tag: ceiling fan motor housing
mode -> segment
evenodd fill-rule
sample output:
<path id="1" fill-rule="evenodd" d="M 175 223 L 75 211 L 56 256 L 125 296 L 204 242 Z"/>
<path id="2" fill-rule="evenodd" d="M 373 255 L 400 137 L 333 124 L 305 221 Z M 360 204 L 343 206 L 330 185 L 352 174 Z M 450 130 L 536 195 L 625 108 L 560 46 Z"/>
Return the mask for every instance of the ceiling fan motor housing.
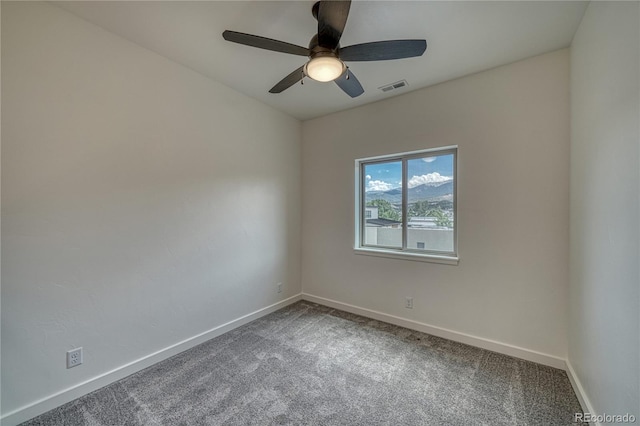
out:
<path id="1" fill-rule="evenodd" d="M 337 53 L 339 50 L 339 45 L 334 49 L 329 48 L 325 47 L 319 45 L 318 40 L 318 36 L 316 33 L 311 39 L 308 47 L 310 51 L 310 57 L 314 57 L 317 53 L 331 53 L 337 57 Z"/>

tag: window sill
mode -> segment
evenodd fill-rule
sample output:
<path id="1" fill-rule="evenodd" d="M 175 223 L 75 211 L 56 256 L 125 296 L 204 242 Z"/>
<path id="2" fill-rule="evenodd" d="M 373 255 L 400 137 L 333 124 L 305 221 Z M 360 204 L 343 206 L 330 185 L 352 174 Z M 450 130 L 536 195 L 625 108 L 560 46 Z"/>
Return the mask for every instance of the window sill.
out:
<path id="1" fill-rule="evenodd" d="M 381 249 L 363 248 L 354 248 L 354 253 L 358 255 L 364 255 L 389 258 L 396 259 L 434 263 L 452 265 L 459 265 L 459 257 L 428 254 L 422 254 L 407 252 L 400 252 Z"/>

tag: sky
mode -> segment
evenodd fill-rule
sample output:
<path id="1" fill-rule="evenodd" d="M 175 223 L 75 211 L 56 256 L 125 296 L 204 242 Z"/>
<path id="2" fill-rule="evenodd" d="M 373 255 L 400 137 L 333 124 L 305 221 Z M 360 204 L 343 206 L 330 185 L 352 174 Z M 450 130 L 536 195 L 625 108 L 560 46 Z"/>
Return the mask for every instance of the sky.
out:
<path id="1" fill-rule="evenodd" d="M 444 155 L 413 159 L 408 161 L 408 187 L 411 188 L 422 184 L 429 183 L 445 182 L 453 178 L 453 154 Z M 401 180 L 402 173 L 400 160 L 394 162 L 380 163 L 365 165 L 366 191 L 386 191 L 392 189 L 402 187 Z"/>

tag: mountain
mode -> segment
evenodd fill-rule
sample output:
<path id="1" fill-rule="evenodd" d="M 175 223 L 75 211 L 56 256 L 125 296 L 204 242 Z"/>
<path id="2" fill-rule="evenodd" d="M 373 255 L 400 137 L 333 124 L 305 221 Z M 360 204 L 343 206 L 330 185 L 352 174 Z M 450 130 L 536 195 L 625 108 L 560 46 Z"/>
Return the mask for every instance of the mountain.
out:
<path id="1" fill-rule="evenodd" d="M 436 184 L 425 184 L 414 187 L 408 189 L 409 202 L 419 201 L 436 197 L 440 197 L 453 194 L 453 181 L 447 181 L 447 182 Z"/>
<path id="2" fill-rule="evenodd" d="M 428 200 L 453 194 L 453 181 L 447 181 L 447 182 L 432 184 L 424 184 L 408 189 L 409 204 L 418 201 Z M 402 192 L 401 188 L 396 188 L 386 191 L 374 191 L 366 192 L 366 200 L 382 199 L 388 201 L 393 204 L 401 203 Z"/>

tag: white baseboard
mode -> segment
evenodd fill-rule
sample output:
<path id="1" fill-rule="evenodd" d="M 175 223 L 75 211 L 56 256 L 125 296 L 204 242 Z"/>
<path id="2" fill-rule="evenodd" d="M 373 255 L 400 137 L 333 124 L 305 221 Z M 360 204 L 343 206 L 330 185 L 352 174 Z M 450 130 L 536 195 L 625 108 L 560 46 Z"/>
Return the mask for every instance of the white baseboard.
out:
<path id="1" fill-rule="evenodd" d="M 576 395 L 582 408 L 583 412 L 592 414 L 593 415 L 597 415 L 578 377 L 569 360 L 567 358 L 566 363 L 566 371 L 569 378 L 571 384 Z M 598 422 L 594 423 L 592 421 L 591 425 L 597 426 L 601 426 L 601 423 Z"/>
<path id="2" fill-rule="evenodd" d="M 565 359 L 555 356 L 520 347 L 447 329 L 412 320 L 399 317 L 376 311 L 313 295 L 306 293 L 302 293 L 302 299 L 319 304 L 400 326 L 458 342 L 519 358 L 560 369 L 565 370 L 566 366 Z"/>
<path id="3" fill-rule="evenodd" d="M 4 426 L 14 426 L 89 393 L 130 375 L 161 361 L 250 322 L 302 299 L 301 293 L 233 320 L 153 353 L 78 384 L 7 413 L 0 418 L 0 423 Z"/>

